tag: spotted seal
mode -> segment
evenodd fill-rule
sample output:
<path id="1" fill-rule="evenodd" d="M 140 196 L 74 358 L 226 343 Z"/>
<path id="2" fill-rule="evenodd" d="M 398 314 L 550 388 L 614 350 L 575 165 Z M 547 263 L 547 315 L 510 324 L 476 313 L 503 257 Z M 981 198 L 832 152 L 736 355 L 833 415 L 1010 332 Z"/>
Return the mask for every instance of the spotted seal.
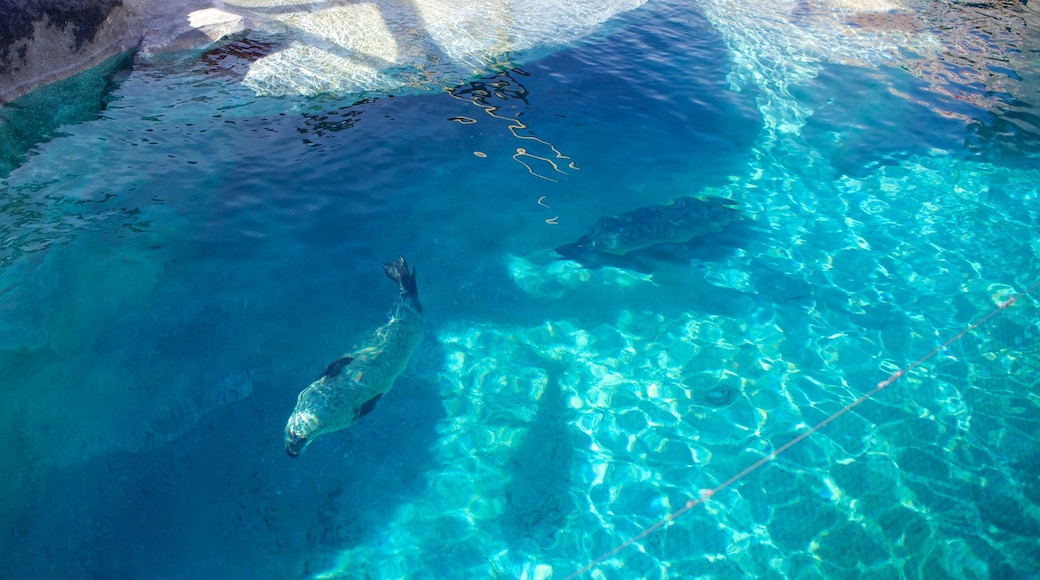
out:
<path id="1" fill-rule="evenodd" d="M 392 263 L 383 265 L 387 276 L 398 283 L 400 290 L 399 297 L 389 312 L 389 321 L 376 330 L 355 349 L 328 364 L 321 376 L 299 394 L 297 404 L 285 427 L 285 451 L 291 457 L 297 457 L 312 440 L 320 435 L 349 427 L 361 417 L 372 411 L 380 399 L 392 386 L 395 380 L 404 370 L 412 354 L 422 340 L 423 334 L 422 308 L 418 298 L 414 268 L 411 272 L 403 256 Z"/>
<path id="2" fill-rule="evenodd" d="M 588 232 L 575 242 L 558 247 L 555 251 L 560 255 L 568 258 L 593 253 L 621 256 L 663 244 L 681 244 L 722 231 L 728 225 L 741 217 L 735 202 L 724 198 L 708 197 L 703 199 L 692 197 L 679 197 L 667 204 L 641 208 L 615 216 L 601 218 L 594 223 Z"/>

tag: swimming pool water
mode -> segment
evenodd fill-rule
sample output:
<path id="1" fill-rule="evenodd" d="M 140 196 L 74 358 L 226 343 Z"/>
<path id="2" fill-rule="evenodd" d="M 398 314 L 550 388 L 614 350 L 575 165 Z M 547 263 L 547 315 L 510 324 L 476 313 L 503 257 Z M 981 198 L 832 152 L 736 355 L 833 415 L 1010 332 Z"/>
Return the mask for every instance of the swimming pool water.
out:
<path id="1" fill-rule="evenodd" d="M 911 5 L 909 10 L 849 3 L 652 2 L 611 22 L 609 33 L 441 90 L 355 99 L 351 95 L 271 98 L 242 83 L 249 37 L 200 54 L 138 60 L 97 97 L 49 129 L 45 123 L 23 136 L 0 184 L 0 424 L 5 566 L 12 578 L 565 578 L 771 453 L 945 342 L 1038 280 L 1037 204 L 1040 79 L 1036 10 L 1027 6 Z M 1032 578 L 1040 567 L 1040 411 L 1037 303 L 1030 293 L 831 424 L 583 575 L 590 578 Z M 282 430 L 298 393 L 331 361 L 383 321 L 396 293 L 378 265 L 402 253 L 417 268 L 427 337 L 392 391 L 358 425 L 319 439 L 296 461 L 282 450 Z M 693 245 L 597 265 L 559 259 L 552 249 L 577 239 L 599 218 L 666 203 L 679 195 L 733 199 L 744 220 Z M 43 92 L 3 109 L 24 128 L 61 98 Z"/>

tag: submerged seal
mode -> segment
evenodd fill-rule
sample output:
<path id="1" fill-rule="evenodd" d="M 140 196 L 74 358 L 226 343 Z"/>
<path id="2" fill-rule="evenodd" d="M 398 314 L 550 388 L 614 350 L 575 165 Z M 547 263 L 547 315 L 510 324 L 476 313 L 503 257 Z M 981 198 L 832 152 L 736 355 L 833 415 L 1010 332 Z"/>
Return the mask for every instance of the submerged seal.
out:
<path id="1" fill-rule="evenodd" d="M 393 263 L 383 265 L 386 275 L 399 284 L 400 291 L 399 298 L 389 312 L 389 321 L 377 329 L 354 350 L 331 362 L 319 378 L 299 394 L 296 406 L 285 427 L 285 451 L 291 457 L 296 457 L 317 436 L 349 427 L 362 416 L 372 411 L 379 400 L 392 386 L 395 380 L 404 370 L 412 354 L 422 340 L 422 308 L 418 298 L 414 269 L 410 271 L 403 256 Z"/>
<path id="2" fill-rule="evenodd" d="M 588 232 L 573 243 L 556 248 L 557 254 L 568 258 L 590 253 L 596 253 L 621 256 L 640 250 L 663 244 L 681 244 L 722 231 L 728 225 L 741 217 L 735 202 L 724 198 L 710 197 L 703 199 L 691 197 L 680 197 L 665 205 L 644 207 L 615 216 L 601 218 L 595 222 Z"/>

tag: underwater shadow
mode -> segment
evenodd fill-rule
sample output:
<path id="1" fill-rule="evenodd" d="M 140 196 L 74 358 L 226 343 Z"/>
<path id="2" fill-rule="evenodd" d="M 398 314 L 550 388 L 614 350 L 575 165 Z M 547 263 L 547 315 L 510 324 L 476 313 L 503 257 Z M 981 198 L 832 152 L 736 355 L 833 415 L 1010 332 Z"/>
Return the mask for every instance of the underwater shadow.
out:
<path id="1" fill-rule="evenodd" d="M 96 456 L 34 483 L 6 538 L 12 549 L 6 568 L 17 577 L 52 578 L 89 577 L 218 577 L 297 578 L 330 568 L 342 551 L 370 539 L 403 503 L 414 499 L 425 489 L 436 425 L 445 415 L 436 387 L 409 368 L 385 397 L 377 410 L 346 431 L 326 435 L 297 460 L 285 456 L 282 430 L 293 405 L 286 386 L 300 383 L 299 370 L 272 366 L 259 372 L 252 396 L 209 412 L 188 432 L 168 444 L 141 453 L 115 452 Z"/>
<path id="2" fill-rule="evenodd" d="M 559 381 L 564 371 L 561 364 L 543 359 L 549 379 L 533 420 L 529 424 L 527 434 L 513 455 L 511 478 L 504 488 L 505 508 L 500 520 L 502 532 L 508 543 L 528 553 L 539 553 L 550 547 L 556 540 L 556 533 L 564 527 L 569 514 L 577 507 L 570 493 L 575 451 L 588 445 L 588 440 L 566 422 L 567 408 Z"/>

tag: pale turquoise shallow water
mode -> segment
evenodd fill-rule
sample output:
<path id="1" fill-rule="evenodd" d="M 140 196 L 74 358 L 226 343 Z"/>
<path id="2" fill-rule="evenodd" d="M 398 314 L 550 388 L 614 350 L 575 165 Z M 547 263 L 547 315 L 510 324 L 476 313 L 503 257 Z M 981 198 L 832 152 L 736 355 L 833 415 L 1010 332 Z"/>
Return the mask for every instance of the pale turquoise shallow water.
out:
<path id="1" fill-rule="evenodd" d="M 5 549 L 12 577 L 195 578 L 564 578 L 777 449 L 1038 280 L 1037 38 L 1035 9 L 917 6 L 915 27 L 935 34 L 907 38 L 903 19 L 880 17 L 833 29 L 827 6 L 803 5 L 794 24 L 744 15 L 726 3 L 651 4 L 612 23 L 610 34 L 446 91 L 370 99 L 258 97 L 239 82 L 231 51 L 138 62 L 102 90 L 105 108 L 95 116 L 86 104 L 45 140 L 30 140 L 2 183 L 0 342 L 4 492 Z M 670 524 L 598 565 L 587 577 L 1031 578 L 1040 567 L 1040 418 L 1037 304 L 1029 295 L 874 397 Z M 417 267 L 426 316 L 426 339 L 395 387 L 359 425 L 319 439 L 296 461 L 284 456 L 281 431 L 297 395 L 328 363 L 382 321 L 396 293 L 378 266 L 401 252 Z M 576 239 L 598 218 L 658 204 L 683 194 L 732 198 L 744 220 L 685 249 L 654 253 L 596 268 L 557 258 L 551 249 Z M 62 99 L 39 95 L 4 114 L 25 127 Z"/>

